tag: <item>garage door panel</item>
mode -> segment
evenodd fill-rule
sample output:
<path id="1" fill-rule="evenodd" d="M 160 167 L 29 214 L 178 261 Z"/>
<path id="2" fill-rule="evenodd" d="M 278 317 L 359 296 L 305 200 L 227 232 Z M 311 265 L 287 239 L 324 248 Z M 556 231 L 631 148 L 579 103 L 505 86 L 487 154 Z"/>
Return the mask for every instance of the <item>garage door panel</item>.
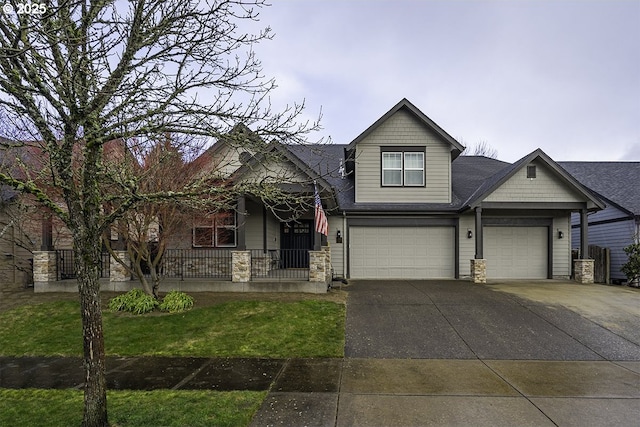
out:
<path id="1" fill-rule="evenodd" d="M 484 255 L 487 261 L 487 277 L 501 279 L 543 279 L 548 277 L 548 231 L 546 227 L 484 227 Z"/>
<path id="2" fill-rule="evenodd" d="M 352 278 L 454 278 L 454 249 L 455 240 L 453 227 L 350 227 L 350 274 Z M 362 258 L 368 259 L 363 262 Z"/>

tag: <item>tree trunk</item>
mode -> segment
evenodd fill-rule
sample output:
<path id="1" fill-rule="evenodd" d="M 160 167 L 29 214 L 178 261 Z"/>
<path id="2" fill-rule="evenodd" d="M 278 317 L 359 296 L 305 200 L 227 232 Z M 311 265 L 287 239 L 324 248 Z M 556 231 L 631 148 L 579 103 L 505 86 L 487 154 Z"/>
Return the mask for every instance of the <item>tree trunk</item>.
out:
<path id="1" fill-rule="evenodd" d="M 83 427 L 101 427 L 108 426 L 107 410 L 105 352 L 100 294 L 99 274 L 100 256 L 100 236 L 92 237 L 90 233 L 79 233 L 74 240 L 74 245 L 76 253 L 76 271 L 79 289 L 81 311 L 82 315 L 85 380 Z"/>

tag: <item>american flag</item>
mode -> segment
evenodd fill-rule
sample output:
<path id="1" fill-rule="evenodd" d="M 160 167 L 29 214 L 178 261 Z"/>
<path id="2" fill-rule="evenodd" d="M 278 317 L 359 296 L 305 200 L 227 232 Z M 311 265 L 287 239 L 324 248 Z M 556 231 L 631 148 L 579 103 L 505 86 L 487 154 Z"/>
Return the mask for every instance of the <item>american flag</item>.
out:
<path id="1" fill-rule="evenodd" d="M 324 211 L 322 207 L 321 200 L 316 186 L 314 182 L 315 200 L 315 228 L 316 232 L 320 233 L 328 237 L 328 223 L 327 218 Z"/>

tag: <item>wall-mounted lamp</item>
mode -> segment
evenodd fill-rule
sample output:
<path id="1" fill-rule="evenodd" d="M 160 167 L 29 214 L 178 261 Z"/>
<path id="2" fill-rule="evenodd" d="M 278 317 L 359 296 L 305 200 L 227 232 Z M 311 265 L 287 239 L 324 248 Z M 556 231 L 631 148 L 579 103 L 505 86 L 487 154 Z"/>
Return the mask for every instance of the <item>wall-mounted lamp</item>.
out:
<path id="1" fill-rule="evenodd" d="M 342 238 L 341 231 L 339 230 L 337 230 L 336 237 L 336 243 L 342 243 Z"/>
<path id="2" fill-rule="evenodd" d="M 557 231 L 558 235 L 558 239 L 562 239 L 564 236 L 564 235 L 563 231 L 562 231 L 558 229 Z"/>
<path id="3" fill-rule="evenodd" d="M 467 232 L 467 238 L 469 239 L 473 238 L 473 233 L 471 229 L 468 229 Z"/>

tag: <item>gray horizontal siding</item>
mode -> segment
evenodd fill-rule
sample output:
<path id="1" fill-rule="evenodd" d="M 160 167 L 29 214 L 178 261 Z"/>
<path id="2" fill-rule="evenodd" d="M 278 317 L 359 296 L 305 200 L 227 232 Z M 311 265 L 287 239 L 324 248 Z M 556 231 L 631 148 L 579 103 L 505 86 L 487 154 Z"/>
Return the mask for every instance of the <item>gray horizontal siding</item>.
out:
<path id="1" fill-rule="evenodd" d="M 356 148 L 356 202 L 385 202 L 396 203 L 407 202 L 426 203 L 430 202 L 439 203 L 450 203 L 451 173 L 451 158 L 449 145 L 432 131 L 422 125 L 408 112 L 401 110 L 391 117 L 377 128 L 365 139 L 359 142 Z M 380 146 L 425 146 L 425 187 L 381 187 L 381 161 Z"/>
<path id="2" fill-rule="evenodd" d="M 588 239 L 589 244 L 605 247 L 611 249 L 611 268 L 610 273 L 612 279 L 625 280 L 626 278 L 621 269 L 622 265 L 627 262 L 627 255 L 624 253 L 623 248 L 633 243 L 633 238 L 635 231 L 635 222 L 631 219 L 628 220 L 589 226 Z M 580 246 L 580 230 L 578 226 L 572 229 L 572 247 L 577 250 Z M 576 220 L 577 215 L 573 213 L 571 222 L 579 224 L 579 216 Z M 588 218 L 591 223 L 593 215 Z"/>
<path id="3" fill-rule="evenodd" d="M 554 174 L 549 167 L 540 162 L 532 162 L 537 168 L 536 178 L 531 179 L 527 178 L 527 167 L 523 167 L 486 198 L 485 201 L 490 202 L 583 202 L 585 198 L 580 196 Z"/>

